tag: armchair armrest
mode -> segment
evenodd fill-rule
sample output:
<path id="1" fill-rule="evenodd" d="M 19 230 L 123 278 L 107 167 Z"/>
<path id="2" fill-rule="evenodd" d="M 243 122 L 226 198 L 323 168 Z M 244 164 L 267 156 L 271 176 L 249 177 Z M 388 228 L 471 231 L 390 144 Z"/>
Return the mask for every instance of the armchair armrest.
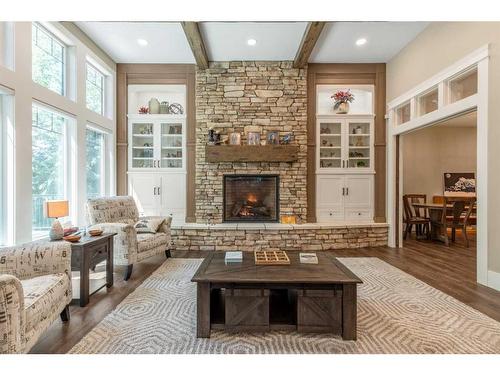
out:
<path id="1" fill-rule="evenodd" d="M 21 353 L 24 351 L 25 321 L 24 297 L 22 285 L 19 280 L 14 275 L 0 275 L 0 354 L 6 354 Z"/>
<path id="2" fill-rule="evenodd" d="M 64 241 L 51 242 L 43 241 L 37 241 L 17 246 L 0 248 L 0 274 L 11 274 L 22 280 L 45 275 L 57 273 L 65 273 L 70 277 L 71 267 L 71 244 Z"/>
<path id="3" fill-rule="evenodd" d="M 139 218 L 142 219 L 164 219 L 157 232 L 163 233 L 170 234 L 170 229 L 172 220 L 172 216 L 147 216 Z"/>
<path id="4" fill-rule="evenodd" d="M 125 265 L 134 264 L 137 260 L 137 233 L 134 225 L 123 223 L 98 223 L 89 228 L 90 229 L 99 228 L 105 232 L 112 233 L 117 233 L 114 237 L 114 247 L 113 251 L 115 264 L 120 265 Z"/>

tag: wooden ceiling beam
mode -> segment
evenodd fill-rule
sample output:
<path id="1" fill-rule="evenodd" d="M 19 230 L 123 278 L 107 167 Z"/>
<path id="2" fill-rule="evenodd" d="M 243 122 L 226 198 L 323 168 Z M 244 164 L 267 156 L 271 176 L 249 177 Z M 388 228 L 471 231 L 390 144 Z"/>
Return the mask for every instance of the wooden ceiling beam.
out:
<path id="1" fill-rule="evenodd" d="M 181 22 L 183 29 L 192 51 L 197 64 L 200 69 L 207 69 L 209 65 L 209 61 L 207 55 L 203 39 L 200 32 L 198 22 Z"/>
<path id="2" fill-rule="evenodd" d="M 302 68 L 306 66 L 309 58 L 318 39 L 326 23 L 327 22 L 323 22 L 316 21 L 312 22 L 309 22 L 307 26 L 302 39 L 298 50 L 295 57 L 293 65 L 294 68 Z"/>

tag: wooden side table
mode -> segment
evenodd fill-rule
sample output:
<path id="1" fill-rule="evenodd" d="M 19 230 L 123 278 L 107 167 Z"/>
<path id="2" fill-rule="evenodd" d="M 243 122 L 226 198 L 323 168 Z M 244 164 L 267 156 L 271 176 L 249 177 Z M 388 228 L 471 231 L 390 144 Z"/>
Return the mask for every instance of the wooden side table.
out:
<path id="1" fill-rule="evenodd" d="M 79 242 L 71 244 L 72 251 L 71 260 L 71 271 L 80 271 L 80 293 L 79 304 L 82 308 L 88 304 L 90 295 L 101 289 L 105 286 L 108 288 L 112 287 L 114 281 L 113 274 L 113 237 L 116 233 L 103 233 L 102 235 L 93 237 L 89 236 L 82 237 Z M 90 293 L 89 280 L 90 270 L 95 268 L 96 265 L 106 259 L 106 284 Z"/>

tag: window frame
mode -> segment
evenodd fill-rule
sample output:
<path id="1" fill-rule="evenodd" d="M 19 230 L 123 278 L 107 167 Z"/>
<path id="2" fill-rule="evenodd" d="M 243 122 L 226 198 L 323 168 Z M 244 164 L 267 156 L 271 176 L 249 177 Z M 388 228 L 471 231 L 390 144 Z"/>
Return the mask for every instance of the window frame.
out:
<path id="1" fill-rule="evenodd" d="M 33 101 L 31 106 L 51 113 L 54 115 L 64 118 L 63 141 L 63 199 L 68 200 L 70 209 L 69 215 L 67 217 L 73 222 L 75 218 L 74 215 L 74 207 L 77 203 L 73 193 L 74 177 L 73 170 L 75 166 L 74 163 L 74 158 L 75 152 L 71 149 L 73 141 L 73 136 L 72 119 L 66 114 L 55 108 L 47 106 L 35 101 Z M 36 236 L 32 226 L 31 234 L 32 240 L 35 240 L 47 237 L 48 233 L 40 234 L 39 232 Z M 33 124 L 34 120 L 32 117 L 32 132 L 33 130 Z M 33 149 L 33 139 L 31 142 L 31 146 Z M 30 214 L 33 215 L 33 206 Z M 33 188 L 31 188 L 32 194 L 33 192 Z M 31 221 L 33 224 L 33 216 Z"/>
<path id="2" fill-rule="evenodd" d="M 32 42 L 31 46 L 32 50 L 32 59 L 31 63 L 32 69 L 32 81 L 37 84 L 55 93 L 64 97 L 68 96 L 68 68 L 69 70 L 68 61 L 68 52 L 70 46 L 66 43 L 60 38 L 39 22 L 32 22 L 32 29 L 33 31 L 33 26 L 40 30 L 61 45 L 63 49 L 62 58 L 62 93 L 56 91 L 37 82 L 33 78 L 33 34 L 32 37 Z"/>
<path id="3" fill-rule="evenodd" d="M 107 90 L 106 90 L 108 75 L 94 63 L 87 58 L 85 68 L 85 105 L 87 109 L 104 117 L 107 110 L 106 105 L 106 98 Z M 95 86 L 93 82 L 88 81 L 88 77 L 89 67 L 95 71 L 102 76 L 101 99 L 101 112 L 97 112 L 90 108 L 89 108 L 87 100 L 88 96 L 87 84 L 89 83 Z"/>
<path id="4" fill-rule="evenodd" d="M 103 146 L 101 164 L 102 177 L 100 182 L 101 192 L 102 196 L 108 196 L 111 191 L 111 176 L 112 172 L 111 165 L 112 157 L 111 159 L 112 147 L 112 137 L 113 133 L 99 126 L 92 123 L 87 123 L 86 128 L 86 136 L 88 131 L 93 131 L 99 133 L 103 135 Z M 85 175 L 86 199 L 88 199 L 88 195 L 87 172 Z M 86 149 L 87 143 L 87 137 L 85 140 L 85 155 L 87 151 Z M 87 159 L 85 165 L 87 168 Z"/>

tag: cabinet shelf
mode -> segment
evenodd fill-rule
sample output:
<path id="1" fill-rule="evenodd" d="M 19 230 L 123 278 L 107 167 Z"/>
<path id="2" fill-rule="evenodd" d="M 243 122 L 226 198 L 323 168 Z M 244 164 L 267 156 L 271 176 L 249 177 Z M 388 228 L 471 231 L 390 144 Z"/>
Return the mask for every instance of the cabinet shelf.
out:
<path id="1" fill-rule="evenodd" d="M 354 137 L 368 137 L 371 135 L 369 134 L 349 134 L 349 136 Z"/>
<path id="2" fill-rule="evenodd" d="M 341 146 L 320 146 L 321 149 L 341 149 Z"/>
<path id="3" fill-rule="evenodd" d="M 341 134 L 320 134 L 321 137 L 341 137 Z"/>
<path id="4" fill-rule="evenodd" d="M 132 134 L 133 137 L 154 137 L 154 135 L 152 134 Z"/>
<path id="5" fill-rule="evenodd" d="M 350 145 L 349 148 L 352 149 L 370 149 L 370 146 L 356 146 Z"/>

